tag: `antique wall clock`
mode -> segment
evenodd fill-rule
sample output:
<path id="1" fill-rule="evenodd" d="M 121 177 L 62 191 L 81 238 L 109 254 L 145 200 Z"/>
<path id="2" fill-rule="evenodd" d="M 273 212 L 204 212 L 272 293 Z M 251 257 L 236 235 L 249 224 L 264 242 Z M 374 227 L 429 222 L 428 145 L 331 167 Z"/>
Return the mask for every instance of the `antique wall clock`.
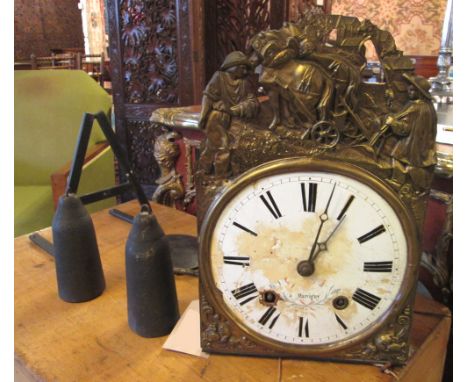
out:
<path id="1" fill-rule="evenodd" d="M 362 23 L 356 19 L 310 13 L 295 24 L 287 25 L 280 30 L 263 32 L 253 38 L 251 58 L 241 52 L 231 53 L 207 86 L 199 125 L 208 134 L 202 150 L 197 177 L 197 194 L 200 242 L 201 345 L 206 352 L 316 358 L 357 362 L 402 364 L 407 360 L 410 350 L 411 317 L 420 257 L 420 232 L 434 161 L 435 119 L 426 82 L 414 74 L 407 58 L 392 45 L 393 39 L 367 21 Z M 363 42 L 372 40 L 381 57 L 384 82 L 376 82 L 365 75 Z M 262 65 L 259 80 L 270 92 L 268 102 L 259 103 L 245 80 L 253 63 Z M 338 38 L 332 47 L 323 48 L 321 36 L 328 36 L 330 29 L 338 29 Z"/>
<path id="2" fill-rule="evenodd" d="M 336 352 L 368 337 L 379 330 L 390 316 L 401 310 L 408 297 L 417 274 L 418 245 L 416 241 L 417 231 L 412 218 L 398 196 L 390 187 L 368 172 L 351 165 L 302 157 L 273 161 L 255 168 L 235 180 L 209 208 L 200 232 L 201 252 L 205 255 L 202 264 L 206 292 L 215 309 L 234 322 L 259 343 L 279 354 L 318 355 Z"/>

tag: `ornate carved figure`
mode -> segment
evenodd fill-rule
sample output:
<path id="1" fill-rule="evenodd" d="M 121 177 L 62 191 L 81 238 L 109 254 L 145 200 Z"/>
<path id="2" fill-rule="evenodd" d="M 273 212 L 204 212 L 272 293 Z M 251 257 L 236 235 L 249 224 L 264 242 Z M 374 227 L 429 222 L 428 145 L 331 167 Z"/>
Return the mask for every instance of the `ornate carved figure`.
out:
<path id="1" fill-rule="evenodd" d="M 227 56 L 220 69 L 215 73 L 205 89 L 202 101 L 202 109 L 200 117 L 199 127 L 206 131 L 207 137 L 200 159 L 200 166 L 207 175 L 213 173 L 218 176 L 228 175 L 229 170 L 230 152 L 228 131 L 234 119 L 249 119 L 255 116 L 258 108 L 258 102 L 247 80 L 248 71 L 251 65 L 246 55 L 239 51 L 234 51 Z"/>
<path id="2" fill-rule="evenodd" d="M 263 31 L 254 36 L 249 43 L 249 60 L 243 52 L 235 51 L 228 55 L 220 69 L 213 77 L 205 90 L 199 127 L 207 132 L 207 138 L 201 148 L 199 171 L 217 181 L 237 175 L 266 161 L 293 155 L 320 156 L 332 158 L 339 157 L 346 161 L 358 164 L 389 182 L 413 209 L 419 223 L 423 221 L 424 202 L 421 198 L 427 193 L 435 160 L 434 146 L 436 129 L 436 115 L 431 103 L 427 81 L 414 75 L 414 68 L 409 58 L 396 48 L 393 37 L 370 22 L 351 17 L 308 12 L 296 23 L 287 23 L 280 29 Z M 383 75 L 377 83 L 366 82 L 366 61 L 364 43 L 370 39 L 373 43 L 380 58 Z M 254 67 L 259 75 L 259 81 L 268 91 L 269 99 L 261 104 L 257 102 L 246 78 L 248 70 Z M 210 195 L 215 192 L 217 186 L 210 191 Z"/>
<path id="3" fill-rule="evenodd" d="M 255 349 L 259 348 L 244 336 L 238 336 L 236 332 L 230 326 L 226 319 L 222 317 L 214 311 L 213 307 L 209 305 L 205 298 L 202 298 L 201 303 L 201 316 L 204 323 L 201 335 L 201 343 L 211 344 L 219 347 L 219 349 L 235 349 L 240 348 Z"/>
<path id="4" fill-rule="evenodd" d="M 373 339 L 362 344 L 363 345 L 348 354 L 352 356 L 363 354 L 372 359 L 384 359 L 392 363 L 395 362 L 401 362 L 409 351 L 409 344 L 407 340 L 410 329 L 411 319 L 411 310 L 408 305 L 395 320 L 389 326 Z"/>
<path id="5" fill-rule="evenodd" d="M 260 75 L 259 82 L 268 89 L 274 117 L 268 129 L 273 130 L 279 125 L 285 125 L 289 127 L 298 127 L 306 123 L 313 123 L 327 119 L 327 113 L 332 100 L 333 88 L 333 82 L 322 66 L 313 62 L 298 59 L 300 54 L 300 43 L 291 28 L 286 27 L 278 31 L 271 31 L 259 34 L 252 40 L 252 46 L 255 51 L 258 61 L 264 67 Z"/>
<path id="6" fill-rule="evenodd" d="M 179 200 L 184 197 L 185 192 L 183 184 L 181 179 L 181 175 L 176 172 L 175 163 L 180 154 L 179 147 L 176 140 L 181 138 L 179 133 L 170 131 L 160 136 L 156 140 L 154 147 L 154 156 L 159 166 L 161 173 L 160 177 L 156 181 L 158 187 L 153 195 L 152 199 L 159 203 L 170 206 L 174 206 L 177 200 Z"/>
<path id="7" fill-rule="evenodd" d="M 184 210 L 187 210 L 187 207 L 191 205 L 193 200 L 195 199 L 196 193 L 193 174 L 194 170 L 194 160 L 193 150 L 199 150 L 200 144 L 199 140 L 192 140 L 184 137 L 183 140 L 185 147 L 185 158 L 187 179 L 186 186 L 186 191 L 183 202 L 184 206 Z"/>
<path id="8" fill-rule="evenodd" d="M 301 42 L 301 58 L 312 61 L 321 65 L 327 69 L 334 82 L 334 86 L 336 103 L 334 108 L 337 114 L 345 107 L 341 104 L 345 102 L 353 109 L 356 102 L 356 94 L 360 81 L 360 70 L 365 63 L 361 56 L 347 52 L 338 48 L 331 48 L 318 42 L 318 41 L 306 36 Z M 340 105 L 340 110 L 338 111 Z"/>
<path id="9" fill-rule="evenodd" d="M 399 56 L 403 55 L 401 51 L 397 49 L 395 41 L 390 32 L 377 28 L 373 23 L 368 20 L 363 20 L 359 26 L 358 31 L 359 34 L 365 34 L 365 39 L 369 39 L 372 41 L 379 56 L 382 59 L 388 56 L 392 56 L 394 55 Z"/>
<path id="10" fill-rule="evenodd" d="M 431 174 L 425 169 L 430 168 L 436 164 L 436 153 L 434 144 L 437 130 L 436 121 L 436 116 L 429 91 L 431 85 L 424 77 L 404 74 L 403 76 L 408 82 L 408 94 L 409 100 L 402 110 L 387 116 L 381 129 L 372 140 L 372 144 L 390 130 L 394 139 L 389 139 L 379 144 L 385 146 L 383 150 L 392 158 L 394 170 L 392 180 L 401 185 L 407 182 L 406 175 L 409 175 L 417 190 L 420 191 L 428 188 L 431 180 Z"/>
<path id="11" fill-rule="evenodd" d="M 318 18 L 322 23 L 324 28 L 321 32 L 314 23 L 310 24 L 303 21 L 296 24 L 287 23 L 281 30 L 262 32 L 253 38 L 251 44 L 254 51 L 254 62 L 262 64 L 263 68 L 259 81 L 269 92 L 269 100 L 273 113 L 273 119 L 269 127 L 272 131 L 279 126 L 290 128 L 305 128 L 306 132 L 302 134 L 302 138 L 323 138 L 326 146 L 334 146 L 338 139 L 337 129 L 342 130 L 344 137 L 359 138 L 361 131 L 348 123 L 348 118 L 357 119 L 353 111 L 357 104 L 357 92 L 361 78 L 360 71 L 365 65 L 365 58 L 356 52 L 350 52 L 324 43 L 328 38 L 328 31 L 336 25 L 348 25 L 339 19 L 335 23 L 323 22 L 322 15 L 309 15 L 305 18 L 311 21 Z M 324 139 L 324 134 L 333 135 L 331 139 Z M 312 131 L 313 127 L 318 121 L 319 125 Z"/>
<path id="12" fill-rule="evenodd" d="M 424 268 L 428 271 L 431 276 L 432 282 L 434 287 L 429 289 L 431 293 L 437 301 L 441 301 L 447 306 L 452 307 L 453 282 L 453 277 L 451 269 L 454 269 L 451 265 L 452 260 L 450 254 L 453 253 L 453 196 L 439 191 L 431 190 L 431 197 L 446 204 L 445 220 L 443 225 L 441 234 L 432 253 L 423 251 L 421 261 L 422 272 L 424 272 Z"/>

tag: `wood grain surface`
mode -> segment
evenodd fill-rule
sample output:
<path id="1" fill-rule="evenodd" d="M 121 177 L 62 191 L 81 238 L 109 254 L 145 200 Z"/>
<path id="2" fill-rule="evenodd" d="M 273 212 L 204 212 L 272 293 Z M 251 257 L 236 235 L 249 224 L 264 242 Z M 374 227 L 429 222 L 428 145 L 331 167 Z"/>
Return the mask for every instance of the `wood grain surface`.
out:
<path id="1" fill-rule="evenodd" d="M 111 216 L 105 210 L 93 215 L 95 228 L 106 280 L 106 289 L 102 295 L 94 300 L 78 304 L 66 303 L 58 298 L 54 262 L 52 257 L 33 245 L 25 235 L 15 240 L 15 373 L 16 381 L 173 381 L 323 381 L 356 382 L 391 381 L 395 378 L 374 366 L 298 360 L 269 359 L 254 357 L 212 355 L 205 359 L 161 349 L 166 337 L 150 339 L 140 337 L 132 332 L 127 325 L 124 248 L 130 225 Z M 413 356 L 406 367 L 393 370 L 401 381 L 440 381 L 444 362 L 445 352 L 451 322 L 449 310 L 434 302 L 418 296 L 412 335 Z M 154 211 L 166 234 L 183 234 L 196 235 L 196 221 L 195 217 L 167 207 L 153 205 Z M 191 276 L 176 276 L 179 309 L 182 313 L 191 301 L 198 298 L 198 279 Z M 139 210 L 135 201 L 117 206 L 121 211 L 134 214 Z M 40 232 L 51 240 L 51 232 L 49 227 Z"/>

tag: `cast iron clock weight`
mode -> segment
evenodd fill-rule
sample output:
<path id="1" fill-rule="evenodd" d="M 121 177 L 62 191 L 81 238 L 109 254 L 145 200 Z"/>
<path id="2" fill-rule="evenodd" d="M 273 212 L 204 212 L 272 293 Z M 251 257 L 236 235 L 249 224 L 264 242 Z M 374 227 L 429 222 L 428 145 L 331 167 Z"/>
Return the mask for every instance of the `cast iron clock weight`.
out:
<path id="1" fill-rule="evenodd" d="M 436 116 L 426 80 L 416 75 L 410 59 L 397 49 L 392 36 L 367 20 L 360 22 L 357 18 L 309 12 L 296 23 L 287 23 L 281 29 L 261 32 L 251 39 L 249 53 L 231 52 L 205 89 L 200 124 L 206 134 L 197 175 L 197 214 L 200 232 L 200 286 L 201 346 L 205 352 L 313 358 L 353 362 L 402 364 L 409 358 L 409 338 L 420 255 L 420 236 L 435 159 Z M 256 65 L 262 65 L 258 81 L 268 91 L 269 101 L 259 103 L 248 80 L 249 74 Z M 366 67 L 365 48 L 368 41 L 373 43 L 381 61 L 381 73 L 374 77 Z M 335 29 L 336 39 L 329 39 Z"/>
<path id="2" fill-rule="evenodd" d="M 100 111 L 96 114 L 84 113 L 65 194 L 61 196 L 52 224 L 53 244 L 49 242 L 37 232 L 29 236 L 32 241 L 55 258 L 58 292 L 60 298 L 67 302 L 77 303 L 91 300 L 104 293 L 105 283 L 93 222 L 84 204 L 90 203 L 120 194 L 133 189 L 141 206 L 141 212 L 134 217 L 128 217 L 133 226 L 126 242 L 125 258 L 126 264 L 127 306 L 128 322 L 130 328 L 139 335 L 145 337 L 156 337 L 167 335 L 177 322 L 179 315 L 175 283 L 172 266 L 170 245 L 154 214 L 143 190 L 133 174 L 125 155 L 104 113 Z M 95 118 L 105 135 L 127 179 L 125 183 L 106 189 L 80 196 L 76 195 L 91 131 Z M 120 217 L 118 209 L 115 214 Z"/>

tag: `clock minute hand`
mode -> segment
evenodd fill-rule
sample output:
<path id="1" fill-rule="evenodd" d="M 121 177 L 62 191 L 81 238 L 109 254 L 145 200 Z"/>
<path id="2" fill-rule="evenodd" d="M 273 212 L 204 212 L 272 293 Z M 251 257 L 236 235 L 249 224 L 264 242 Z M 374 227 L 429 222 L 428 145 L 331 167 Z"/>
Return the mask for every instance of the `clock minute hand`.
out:
<path id="1" fill-rule="evenodd" d="M 328 236 L 324 242 L 321 242 L 317 243 L 318 247 L 318 251 L 313 255 L 312 260 L 314 261 L 317 257 L 319 253 L 327 250 L 327 243 L 334 234 L 345 219 L 346 217 L 346 215 L 345 214 L 332 231 Z"/>
<path id="2" fill-rule="evenodd" d="M 311 264 L 313 263 L 314 253 L 318 244 L 318 241 L 323 225 L 326 220 L 328 220 L 328 216 L 324 213 L 325 214 L 320 215 L 320 220 L 321 220 L 319 228 L 313 244 L 307 262 Z M 322 217 L 325 217 L 323 220 Z"/>
<path id="3" fill-rule="evenodd" d="M 328 209 L 330 205 L 336 186 L 336 183 L 335 183 L 327 203 L 326 207 L 324 211 L 320 216 L 320 218 L 321 222 L 314 242 L 309 255 L 308 262 L 312 264 L 314 258 L 315 258 L 314 254 L 317 246 L 319 237 L 324 224 L 328 219 Z"/>
<path id="4" fill-rule="evenodd" d="M 313 262 L 313 256 L 316 249 L 321 231 L 324 224 L 328 219 L 328 214 L 327 216 L 329 206 L 335 190 L 336 184 L 335 183 L 327 203 L 326 207 L 324 211 L 320 216 L 320 221 L 321 219 L 320 225 L 313 244 L 310 252 L 309 257 L 307 260 L 300 261 L 297 266 L 297 270 L 300 275 L 305 277 L 313 274 L 315 269 Z"/>

